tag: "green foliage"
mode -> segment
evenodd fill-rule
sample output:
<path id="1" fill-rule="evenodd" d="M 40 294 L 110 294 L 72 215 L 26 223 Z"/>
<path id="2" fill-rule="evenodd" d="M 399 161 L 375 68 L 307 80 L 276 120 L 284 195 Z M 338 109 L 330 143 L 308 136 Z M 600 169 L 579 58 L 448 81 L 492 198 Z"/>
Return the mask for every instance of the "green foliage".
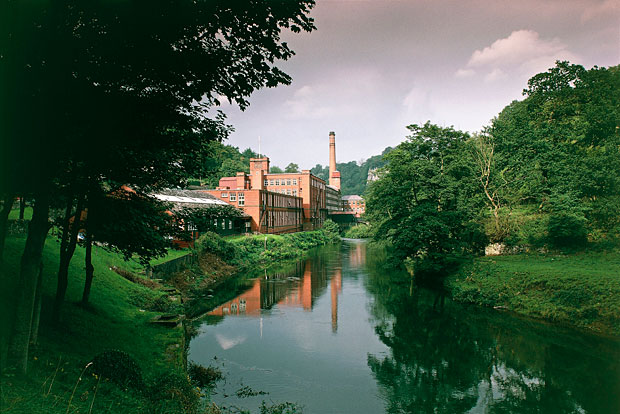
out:
<path id="1" fill-rule="evenodd" d="M 298 164 L 294 163 L 289 163 L 285 168 L 284 172 L 287 173 L 299 173 L 299 168 Z"/>
<path id="2" fill-rule="evenodd" d="M 198 409 L 200 396 L 196 389 L 191 383 L 188 377 L 176 371 L 171 371 L 162 373 L 155 378 L 150 388 L 149 398 L 151 406 L 149 412 L 156 414 L 167 414 L 184 413 L 191 414 L 198 413 Z"/>
<path id="3" fill-rule="evenodd" d="M 373 227 L 369 225 L 365 224 L 358 224 L 346 230 L 343 236 L 347 238 L 360 239 L 370 238 L 374 237 Z"/>
<path id="4" fill-rule="evenodd" d="M 199 364 L 190 361 L 188 365 L 188 373 L 192 382 L 198 387 L 202 389 L 210 387 L 214 385 L 214 383 L 224 378 L 220 369 L 209 366 L 210 367 L 205 367 Z"/>
<path id="5" fill-rule="evenodd" d="M 376 232 L 376 238 L 390 241 L 397 256 L 401 258 L 411 257 L 415 262 L 416 276 L 429 275 L 458 264 L 467 255 L 479 252 L 486 241 L 480 224 L 476 221 L 477 213 L 483 204 L 477 190 L 476 177 L 466 150 L 468 134 L 449 128 L 443 128 L 427 122 L 424 126 L 412 125 L 408 127 L 412 135 L 386 156 L 388 163 L 384 170 L 382 178 L 373 183 L 367 192 L 366 215 Z"/>
<path id="6" fill-rule="evenodd" d="M 329 219 L 328 219 L 324 222 L 322 230 L 329 234 L 333 237 L 339 237 L 340 231 L 340 227 L 333 220 Z"/>
<path id="7" fill-rule="evenodd" d="M 93 239 L 110 250 L 122 253 L 127 261 L 136 254 L 144 265 L 154 258 L 164 256 L 170 246 L 168 237 L 174 233 L 174 227 L 169 214 L 167 214 L 168 206 L 144 194 L 121 190 L 110 193 L 94 193 L 90 195 L 87 221 L 88 231 Z"/>
<path id="8" fill-rule="evenodd" d="M 585 217 L 569 213 L 554 213 L 549 216 L 548 225 L 548 237 L 552 246 L 561 248 L 572 247 L 583 247 L 587 242 L 587 220 Z"/>
<path id="9" fill-rule="evenodd" d="M 124 389 L 131 388 L 140 391 L 144 391 L 144 382 L 141 369 L 135 360 L 126 352 L 118 350 L 110 350 L 97 355 L 92 359 L 93 369 L 94 373 L 98 375 L 111 380 Z"/>
<path id="10" fill-rule="evenodd" d="M 285 172 L 279 167 L 274 165 L 270 167 L 270 173 L 281 173 Z"/>
<path id="11" fill-rule="evenodd" d="M 211 253 L 217 256 L 229 264 L 243 268 L 259 264 L 264 264 L 301 257 L 307 250 L 322 245 L 337 242 L 339 238 L 338 232 L 329 231 L 322 229 L 314 231 L 292 233 L 280 235 L 266 235 L 246 236 L 231 240 L 222 238 L 214 233 L 205 233 L 196 242 L 195 248 L 198 254 Z M 337 226 L 329 226 L 334 230 Z"/>
<path id="12" fill-rule="evenodd" d="M 584 232 L 613 238 L 618 231 L 618 206 L 620 202 L 620 159 L 616 151 L 620 143 L 620 67 L 587 69 L 567 62 L 557 62 L 555 67 L 530 79 L 525 93 L 526 99 L 509 105 L 494 120 L 489 130 L 495 150 L 493 181 L 503 184 L 505 200 L 510 207 L 531 206 L 553 217 L 548 240 L 552 246 L 583 245 L 585 241 Z M 577 226 L 576 233 L 571 236 L 563 224 Z"/>
<path id="13" fill-rule="evenodd" d="M 250 158 L 257 158 L 259 154 L 248 148 L 242 152 L 236 147 L 215 141 L 208 144 L 202 166 L 201 177 L 203 181 L 202 183 L 211 188 L 217 187 L 219 181 L 222 177 L 235 176 L 237 172 L 250 172 Z M 202 184 L 199 180 L 197 184 Z"/>

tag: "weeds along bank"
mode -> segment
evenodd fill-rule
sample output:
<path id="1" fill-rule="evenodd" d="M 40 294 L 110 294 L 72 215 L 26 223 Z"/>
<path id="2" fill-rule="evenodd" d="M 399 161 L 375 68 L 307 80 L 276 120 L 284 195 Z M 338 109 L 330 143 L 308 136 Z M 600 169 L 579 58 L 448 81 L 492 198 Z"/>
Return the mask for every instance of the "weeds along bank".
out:
<path id="1" fill-rule="evenodd" d="M 593 251 L 569 254 L 520 254 L 477 258 L 446 279 L 444 283 L 457 301 L 512 311 L 529 316 L 540 318 L 609 335 L 620 336 L 620 251 L 594 252 Z"/>

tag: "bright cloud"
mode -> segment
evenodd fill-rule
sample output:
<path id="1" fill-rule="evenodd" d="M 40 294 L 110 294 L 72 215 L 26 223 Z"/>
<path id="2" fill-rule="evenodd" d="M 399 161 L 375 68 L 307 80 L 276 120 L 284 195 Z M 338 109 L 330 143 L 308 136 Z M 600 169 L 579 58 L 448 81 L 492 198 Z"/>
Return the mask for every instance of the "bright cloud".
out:
<path id="1" fill-rule="evenodd" d="M 496 40 L 491 45 L 479 50 L 474 51 L 465 67 L 456 72 L 456 78 L 472 76 L 476 73 L 483 73 L 485 81 L 492 82 L 503 79 L 511 74 L 519 76 L 524 75 L 530 76 L 553 66 L 556 60 L 567 60 L 574 61 L 578 58 L 568 50 L 566 45 L 556 38 L 550 39 L 542 39 L 537 32 L 530 30 L 518 30 L 511 33 L 508 37 Z"/>

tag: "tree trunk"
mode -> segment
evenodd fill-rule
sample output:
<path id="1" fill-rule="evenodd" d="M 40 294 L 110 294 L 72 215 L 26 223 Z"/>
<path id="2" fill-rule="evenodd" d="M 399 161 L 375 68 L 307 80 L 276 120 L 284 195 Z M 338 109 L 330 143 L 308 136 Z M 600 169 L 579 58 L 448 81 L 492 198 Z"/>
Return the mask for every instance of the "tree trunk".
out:
<path id="1" fill-rule="evenodd" d="M 58 275 L 57 289 L 52 316 L 52 322 L 56 323 L 60 322 L 62 306 L 63 305 L 68 285 L 68 272 L 70 263 L 76 248 L 78 234 L 81 226 L 81 214 L 84 203 L 82 196 L 78 202 L 72 225 L 65 221 L 67 241 L 65 239 L 65 250 L 61 245 L 60 260 Z M 63 234 L 63 239 L 65 238 L 65 234 Z"/>
<path id="2" fill-rule="evenodd" d="M 9 354 L 19 373 L 26 374 L 27 369 L 29 345 L 31 333 L 33 311 L 41 260 L 46 237 L 50 227 L 48 223 L 49 207 L 49 194 L 41 193 L 36 194 L 32 220 L 29 225 L 29 229 L 25 247 L 21 260 L 20 276 L 17 294 L 17 303 L 15 314 L 12 337 L 9 349 Z"/>
<path id="3" fill-rule="evenodd" d="M 43 262 L 41 262 L 39 268 L 39 274 L 37 282 L 34 305 L 32 323 L 31 331 L 30 344 L 35 347 L 38 345 L 38 334 L 39 330 L 41 309 L 42 301 L 42 291 L 43 269 L 44 269 Z"/>
<path id="4" fill-rule="evenodd" d="M 82 299 L 82 303 L 84 304 L 88 303 L 92 282 L 94 275 L 94 268 L 92 264 L 92 242 L 91 235 L 87 232 L 86 239 L 85 264 L 86 271 L 85 280 L 85 284 Z"/>
<path id="5" fill-rule="evenodd" d="M 11 210 L 14 198 L 13 194 L 9 193 L 4 196 L 2 210 L 0 213 L 0 264 L 2 263 L 3 257 L 3 253 L 8 224 L 8 216 Z"/>
<path id="6" fill-rule="evenodd" d="M 25 206 L 25 200 L 23 196 L 23 194 L 20 198 L 20 207 L 19 216 L 19 220 L 24 220 Z"/>

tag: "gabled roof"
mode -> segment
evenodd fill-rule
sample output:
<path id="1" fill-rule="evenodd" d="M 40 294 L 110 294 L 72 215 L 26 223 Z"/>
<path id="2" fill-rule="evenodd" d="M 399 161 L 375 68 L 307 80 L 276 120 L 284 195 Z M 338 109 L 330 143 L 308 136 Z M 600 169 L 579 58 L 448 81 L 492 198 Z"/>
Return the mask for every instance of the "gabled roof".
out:
<path id="1" fill-rule="evenodd" d="M 345 201 L 363 200 L 364 200 L 363 197 L 362 197 L 358 195 L 346 195 L 341 197 L 341 199 Z"/>

